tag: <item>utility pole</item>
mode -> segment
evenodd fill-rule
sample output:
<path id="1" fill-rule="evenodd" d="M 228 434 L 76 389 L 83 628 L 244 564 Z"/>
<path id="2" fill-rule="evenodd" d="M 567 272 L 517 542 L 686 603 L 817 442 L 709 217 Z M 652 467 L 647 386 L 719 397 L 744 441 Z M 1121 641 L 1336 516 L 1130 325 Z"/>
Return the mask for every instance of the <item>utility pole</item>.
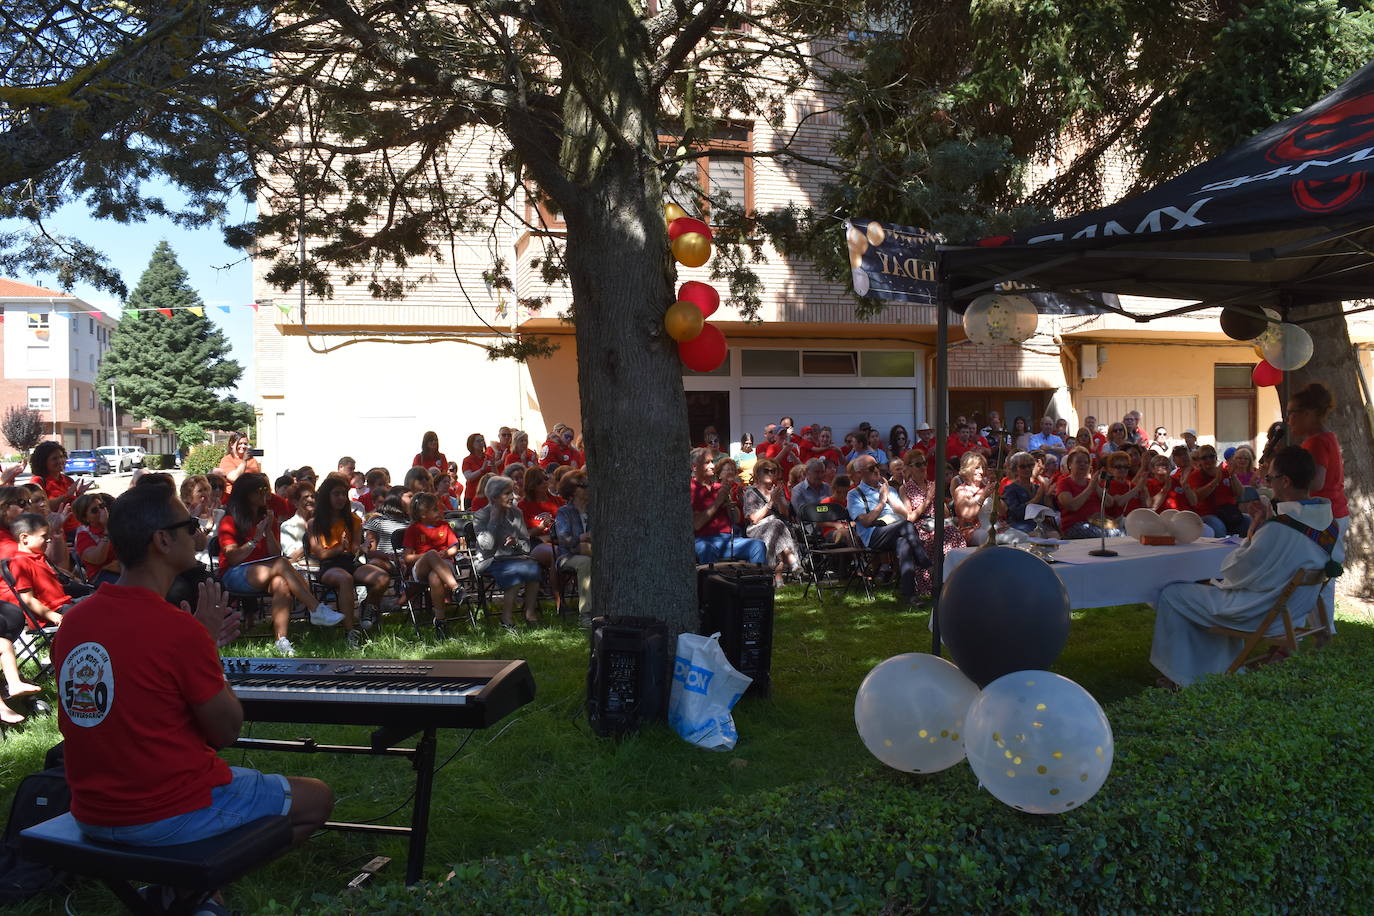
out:
<path id="1" fill-rule="evenodd" d="M 111 387 L 111 407 L 112 429 L 112 444 L 117 448 L 120 444 L 119 440 L 117 414 L 116 387 L 112 382 Z M 116 451 L 116 461 L 118 455 Z"/>

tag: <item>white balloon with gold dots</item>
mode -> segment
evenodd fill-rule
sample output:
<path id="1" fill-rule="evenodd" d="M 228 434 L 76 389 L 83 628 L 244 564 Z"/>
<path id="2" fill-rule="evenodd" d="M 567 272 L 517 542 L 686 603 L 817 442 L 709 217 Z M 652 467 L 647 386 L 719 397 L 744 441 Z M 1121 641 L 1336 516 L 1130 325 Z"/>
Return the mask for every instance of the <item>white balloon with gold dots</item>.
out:
<path id="1" fill-rule="evenodd" d="M 964 739 L 968 760 L 982 787 L 1004 803 L 1026 813 L 1055 814 L 1072 810 L 1090 799 L 1104 785 L 1113 761 L 1113 739 L 1110 725 L 1100 705 L 1085 689 L 1067 678 L 1044 671 L 1022 671 L 1008 674 L 988 684 L 968 710 Z"/>
<path id="2" fill-rule="evenodd" d="M 871 670 L 860 685 L 855 700 L 855 720 L 860 736 L 868 750 L 885 765 L 904 772 L 933 773 L 949 768 L 964 758 L 963 730 L 967 711 L 979 693 L 977 686 L 952 663 L 937 656 L 921 653 L 906 653 L 885 660 Z"/>

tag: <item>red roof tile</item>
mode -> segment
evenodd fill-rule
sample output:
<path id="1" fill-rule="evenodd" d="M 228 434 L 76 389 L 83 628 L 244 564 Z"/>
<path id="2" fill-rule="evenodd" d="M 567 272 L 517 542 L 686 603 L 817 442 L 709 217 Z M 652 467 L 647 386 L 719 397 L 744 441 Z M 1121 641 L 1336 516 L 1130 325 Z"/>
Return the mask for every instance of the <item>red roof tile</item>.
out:
<path id="1" fill-rule="evenodd" d="M 0 298 L 45 298 L 49 297 L 68 298 L 74 298 L 70 293 L 55 291 L 29 284 L 0 277 Z"/>

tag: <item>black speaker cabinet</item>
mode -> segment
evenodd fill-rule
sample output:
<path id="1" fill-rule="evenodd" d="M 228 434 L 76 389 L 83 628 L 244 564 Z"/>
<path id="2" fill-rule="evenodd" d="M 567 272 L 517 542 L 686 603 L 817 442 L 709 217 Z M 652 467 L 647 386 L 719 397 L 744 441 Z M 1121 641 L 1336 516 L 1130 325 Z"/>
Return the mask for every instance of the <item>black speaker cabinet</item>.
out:
<path id="1" fill-rule="evenodd" d="M 737 670 L 754 679 L 745 694 L 767 698 L 771 693 L 771 656 L 773 637 L 774 589 L 771 571 L 760 572 L 756 566 L 743 569 L 717 571 L 705 577 L 701 626 L 699 631 L 703 636 L 719 632 L 721 647 L 728 660 Z"/>
<path id="2" fill-rule="evenodd" d="M 666 720 L 673 650 L 669 644 L 668 627 L 665 621 L 643 617 L 598 617 L 593 622 L 590 640 L 590 657 L 587 681 L 587 716 L 593 731 L 604 738 L 636 731 L 643 723 Z"/>

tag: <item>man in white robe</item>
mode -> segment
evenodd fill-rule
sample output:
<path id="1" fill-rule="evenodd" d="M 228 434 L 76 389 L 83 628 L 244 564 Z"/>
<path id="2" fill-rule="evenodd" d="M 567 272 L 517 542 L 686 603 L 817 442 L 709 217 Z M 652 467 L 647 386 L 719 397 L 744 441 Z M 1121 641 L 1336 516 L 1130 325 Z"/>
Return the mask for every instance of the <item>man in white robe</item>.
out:
<path id="1" fill-rule="evenodd" d="M 1164 588 L 1157 603 L 1155 628 L 1150 661 L 1169 681 L 1184 687 L 1206 674 L 1225 672 L 1243 646 L 1243 640 L 1210 633 L 1207 628 L 1218 625 L 1239 629 L 1257 628 L 1297 570 L 1326 568 L 1329 562 L 1343 560 L 1342 547 L 1336 542 L 1330 501 L 1308 496 L 1315 467 L 1310 454 L 1293 445 L 1280 451 L 1273 460 L 1267 481 L 1274 491 L 1277 514 L 1304 526 L 1298 529 L 1273 516 L 1262 500 L 1251 503 L 1252 524 L 1245 544 L 1237 548 L 1222 565 L 1220 582 L 1215 584 L 1175 583 Z M 1320 589 L 1314 586 L 1297 589 L 1287 603 L 1295 626 L 1301 625 L 1316 605 Z M 1282 622 L 1277 620 L 1269 635 L 1282 632 Z"/>

